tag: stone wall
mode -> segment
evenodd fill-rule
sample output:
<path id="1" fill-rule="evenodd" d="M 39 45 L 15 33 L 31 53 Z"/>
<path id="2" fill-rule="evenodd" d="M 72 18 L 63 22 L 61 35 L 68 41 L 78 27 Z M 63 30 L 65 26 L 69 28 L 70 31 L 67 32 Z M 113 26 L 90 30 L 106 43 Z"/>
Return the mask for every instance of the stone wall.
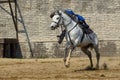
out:
<path id="1" fill-rule="evenodd" d="M 106 56 L 115 55 L 119 55 L 120 49 L 119 44 L 120 46 L 120 26 L 120 0 L 18 0 L 19 9 L 18 14 L 18 18 L 19 38 L 19 42 L 21 49 L 23 57 L 30 57 L 29 47 L 28 44 L 25 32 L 24 33 L 24 28 L 25 26 L 32 46 L 32 50 L 35 57 L 56 57 L 56 56 L 60 57 L 63 55 L 58 53 L 63 53 L 64 48 L 64 44 L 58 46 L 56 45 L 57 41 L 56 34 L 57 36 L 60 32 L 60 30 L 51 31 L 49 27 L 51 20 L 49 16 L 52 11 L 59 9 L 67 9 L 69 8 L 74 10 L 74 12 L 80 14 L 85 17 L 86 21 L 90 26 L 97 34 L 100 41 L 100 50 L 102 54 L 102 55 Z M 10 11 L 7 3 L 3 4 L 0 4 L 0 38 L 16 38 L 15 30 L 14 27 L 10 14 L 8 14 Z M 81 56 L 83 54 L 78 50 L 80 49 L 76 49 L 75 52 L 75 53 L 77 56 Z M 23 20 L 21 18 L 20 14 L 21 12 Z M 19 53 L 18 51 L 16 54 Z"/>

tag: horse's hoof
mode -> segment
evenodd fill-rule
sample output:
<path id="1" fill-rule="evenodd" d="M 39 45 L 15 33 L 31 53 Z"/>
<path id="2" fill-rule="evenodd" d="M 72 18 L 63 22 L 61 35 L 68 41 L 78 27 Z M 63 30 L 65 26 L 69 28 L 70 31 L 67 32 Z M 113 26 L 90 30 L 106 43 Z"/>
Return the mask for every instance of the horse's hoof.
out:
<path id="1" fill-rule="evenodd" d="M 98 70 L 99 68 L 99 66 L 97 64 L 95 69 Z"/>
<path id="2" fill-rule="evenodd" d="M 70 63 L 69 62 L 65 64 L 65 67 L 68 68 L 70 67 Z"/>
<path id="3" fill-rule="evenodd" d="M 69 65 L 65 65 L 66 68 L 69 68 L 70 67 L 70 63 Z"/>
<path id="4" fill-rule="evenodd" d="M 84 69 L 87 70 L 93 70 L 93 67 L 89 66 L 88 66 Z"/>
<path id="5" fill-rule="evenodd" d="M 99 70 L 99 67 L 96 67 L 95 70 Z"/>

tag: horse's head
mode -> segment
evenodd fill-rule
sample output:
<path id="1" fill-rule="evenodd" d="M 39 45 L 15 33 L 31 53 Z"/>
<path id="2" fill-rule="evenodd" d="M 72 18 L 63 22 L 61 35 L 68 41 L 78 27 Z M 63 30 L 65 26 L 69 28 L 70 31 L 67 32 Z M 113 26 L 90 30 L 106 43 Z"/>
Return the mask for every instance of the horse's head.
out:
<path id="1" fill-rule="evenodd" d="M 50 26 L 51 30 L 54 30 L 61 25 L 62 25 L 62 15 L 61 11 L 58 10 L 56 11 L 52 13 L 51 13 L 50 17 L 52 18 L 52 21 Z"/>

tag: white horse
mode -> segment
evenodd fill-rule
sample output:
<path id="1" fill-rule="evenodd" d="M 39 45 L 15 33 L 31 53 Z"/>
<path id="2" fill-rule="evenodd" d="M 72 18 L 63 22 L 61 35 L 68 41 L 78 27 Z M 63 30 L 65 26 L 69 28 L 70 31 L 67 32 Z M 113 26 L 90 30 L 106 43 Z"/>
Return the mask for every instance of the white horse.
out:
<path id="1" fill-rule="evenodd" d="M 62 25 L 63 26 L 65 27 L 66 32 L 65 36 L 66 40 L 66 46 L 64 56 L 64 63 L 66 67 L 69 67 L 70 65 L 70 58 L 71 54 L 75 47 L 80 47 L 83 52 L 89 57 L 90 63 L 90 67 L 88 68 L 92 69 L 93 67 L 92 56 L 90 51 L 88 50 L 90 47 L 94 49 L 96 53 L 97 62 L 96 66 L 97 70 L 99 67 L 99 63 L 100 55 L 98 47 L 98 41 L 97 36 L 94 32 L 90 34 L 84 34 L 82 29 L 78 24 L 79 23 L 75 22 L 72 18 L 71 20 L 71 17 L 67 15 L 64 11 L 60 10 L 56 10 L 54 13 L 54 16 L 52 17 L 52 21 L 50 26 L 51 30 L 55 30 L 57 28 Z M 70 50 L 68 54 L 68 49 L 70 49 Z M 84 38 L 83 36 L 84 35 Z"/>

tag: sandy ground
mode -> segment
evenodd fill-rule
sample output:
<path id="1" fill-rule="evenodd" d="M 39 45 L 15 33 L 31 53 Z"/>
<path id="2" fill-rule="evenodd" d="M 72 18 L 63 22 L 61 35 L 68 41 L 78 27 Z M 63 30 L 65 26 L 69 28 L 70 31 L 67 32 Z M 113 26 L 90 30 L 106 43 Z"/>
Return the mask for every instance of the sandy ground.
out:
<path id="1" fill-rule="evenodd" d="M 85 70 L 85 67 L 89 65 L 89 61 L 88 58 L 84 58 L 78 57 L 80 58 L 71 58 L 71 63 L 70 68 L 66 68 L 63 63 L 63 59 L 62 58 L 46 59 L 2 59 L 1 57 L 0 62 L 0 80 L 120 80 L 120 57 L 102 57 L 100 63 L 100 70 Z M 107 66 L 105 70 L 103 66 L 105 62 Z M 94 57 L 94 63 L 96 63 L 96 59 Z M 95 64 L 94 65 L 95 67 Z"/>

